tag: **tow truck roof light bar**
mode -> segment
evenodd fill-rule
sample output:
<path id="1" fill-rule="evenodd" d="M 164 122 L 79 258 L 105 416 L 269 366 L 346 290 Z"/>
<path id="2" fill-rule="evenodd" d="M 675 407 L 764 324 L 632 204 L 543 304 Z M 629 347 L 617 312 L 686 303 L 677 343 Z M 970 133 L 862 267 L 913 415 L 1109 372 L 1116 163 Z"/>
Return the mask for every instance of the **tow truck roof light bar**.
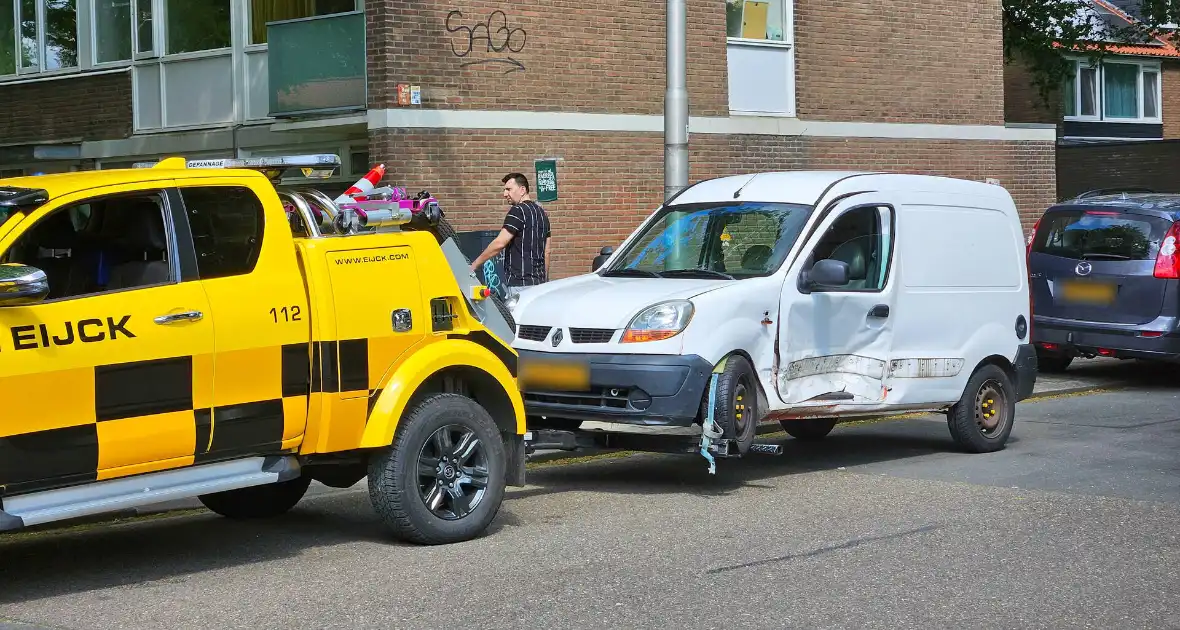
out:
<path id="1" fill-rule="evenodd" d="M 306 154 L 299 155 L 238 158 L 190 159 L 179 157 L 171 157 L 156 161 L 135 162 L 131 168 L 182 169 L 186 168 L 225 169 L 249 169 L 261 171 L 272 181 L 276 181 L 289 172 L 297 169 L 302 176 L 309 179 L 326 179 L 332 177 L 342 165 L 338 154 Z"/>

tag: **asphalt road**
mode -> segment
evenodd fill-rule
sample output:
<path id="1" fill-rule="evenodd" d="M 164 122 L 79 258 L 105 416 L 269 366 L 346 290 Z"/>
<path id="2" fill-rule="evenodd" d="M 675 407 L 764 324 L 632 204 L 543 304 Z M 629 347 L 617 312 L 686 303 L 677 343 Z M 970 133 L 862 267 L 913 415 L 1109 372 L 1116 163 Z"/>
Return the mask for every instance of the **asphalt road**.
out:
<path id="1" fill-rule="evenodd" d="M 325 628 L 541 627 L 814 628 L 1180 628 L 1180 392 L 1168 375 L 1121 375 L 1137 387 L 1087 395 L 1076 394 L 1021 403 L 1013 438 L 1006 451 L 978 457 L 955 452 L 941 417 L 838 428 L 823 444 L 805 445 L 783 437 L 784 455 L 720 461 L 714 477 L 699 456 L 638 455 L 532 469 L 529 488 L 512 489 L 492 530 L 479 541 L 424 549 L 388 542 L 372 514 L 363 487 L 311 496 L 285 517 L 268 524 L 231 522 L 206 513 L 183 513 L 137 522 L 0 538 L 0 628 L 250 628 L 283 626 Z"/>

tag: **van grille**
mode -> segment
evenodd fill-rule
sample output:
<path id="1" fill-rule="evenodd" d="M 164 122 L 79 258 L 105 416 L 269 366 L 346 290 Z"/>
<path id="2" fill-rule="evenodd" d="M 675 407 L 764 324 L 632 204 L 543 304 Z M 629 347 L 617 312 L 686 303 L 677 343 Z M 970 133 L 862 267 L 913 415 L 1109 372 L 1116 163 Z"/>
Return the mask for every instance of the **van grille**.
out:
<path id="1" fill-rule="evenodd" d="M 518 336 L 523 339 L 538 342 L 543 341 L 548 335 L 551 329 L 551 326 L 524 325 L 520 325 L 518 331 Z"/>
<path id="2" fill-rule="evenodd" d="M 608 343 L 614 335 L 615 329 L 574 328 L 570 328 L 570 333 L 571 341 L 576 344 L 591 343 Z"/>
<path id="3" fill-rule="evenodd" d="M 611 388 L 595 387 L 587 392 L 528 392 L 524 393 L 524 399 L 529 402 L 566 405 L 600 409 L 627 409 L 629 405 L 628 400 L 629 389 L 623 388 Z"/>

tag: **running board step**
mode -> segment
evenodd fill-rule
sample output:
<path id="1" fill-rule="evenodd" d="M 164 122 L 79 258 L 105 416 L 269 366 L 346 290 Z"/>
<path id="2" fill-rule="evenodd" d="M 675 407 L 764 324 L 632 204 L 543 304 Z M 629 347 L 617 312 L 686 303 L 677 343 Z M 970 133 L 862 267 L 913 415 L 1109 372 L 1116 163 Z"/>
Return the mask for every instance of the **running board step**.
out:
<path id="1" fill-rule="evenodd" d="M 281 482 L 298 477 L 301 473 L 300 463 L 293 455 L 248 458 L 104 481 L 78 486 L 4 498 L 0 515 L 0 530 L 8 530 L 140 507 L 213 493 Z"/>

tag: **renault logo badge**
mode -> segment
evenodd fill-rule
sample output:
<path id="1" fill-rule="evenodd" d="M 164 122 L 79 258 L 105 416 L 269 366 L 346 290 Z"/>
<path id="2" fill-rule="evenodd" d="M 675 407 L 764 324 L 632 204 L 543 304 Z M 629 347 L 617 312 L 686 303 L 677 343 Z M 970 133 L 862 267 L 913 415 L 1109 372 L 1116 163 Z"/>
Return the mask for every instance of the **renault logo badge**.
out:
<path id="1" fill-rule="evenodd" d="M 1090 274 L 1092 270 L 1092 264 L 1086 261 L 1082 261 L 1076 266 L 1075 271 L 1079 276 L 1085 276 Z"/>
<path id="2" fill-rule="evenodd" d="M 551 341 L 552 346 L 556 347 L 560 344 L 563 339 L 563 332 L 561 328 L 558 328 L 554 334 Z"/>

